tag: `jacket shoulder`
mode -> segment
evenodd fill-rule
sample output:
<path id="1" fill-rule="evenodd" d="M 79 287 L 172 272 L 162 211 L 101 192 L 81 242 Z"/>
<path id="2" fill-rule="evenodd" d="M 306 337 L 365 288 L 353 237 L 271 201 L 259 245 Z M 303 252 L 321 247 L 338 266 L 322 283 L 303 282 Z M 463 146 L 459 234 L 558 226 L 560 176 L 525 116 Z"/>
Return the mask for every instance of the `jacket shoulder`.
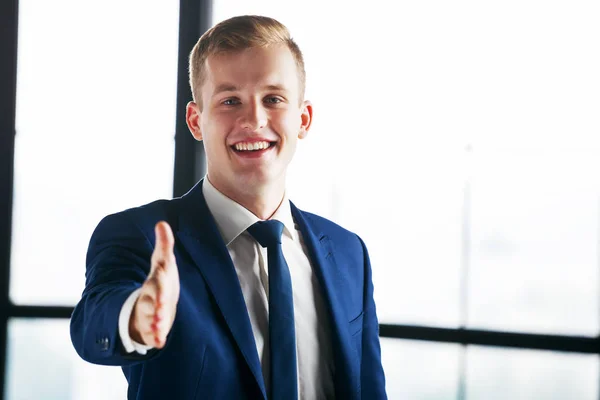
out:
<path id="1" fill-rule="evenodd" d="M 316 214 L 298 209 L 298 210 L 302 215 L 314 229 L 328 236 L 335 241 L 341 241 L 358 245 L 362 240 L 356 233 L 331 220 Z"/>
<path id="2" fill-rule="evenodd" d="M 130 208 L 107 215 L 99 222 L 96 230 L 102 230 L 102 228 L 110 228 L 111 230 L 120 229 L 124 229 L 127 227 L 133 227 L 145 233 L 154 231 L 155 224 L 160 221 L 166 221 L 170 224 L 172 228 L 177 221 L 177 214 L 176 209 L 179 198 L 174 199 L 161 199 L 142 205 Z"/>

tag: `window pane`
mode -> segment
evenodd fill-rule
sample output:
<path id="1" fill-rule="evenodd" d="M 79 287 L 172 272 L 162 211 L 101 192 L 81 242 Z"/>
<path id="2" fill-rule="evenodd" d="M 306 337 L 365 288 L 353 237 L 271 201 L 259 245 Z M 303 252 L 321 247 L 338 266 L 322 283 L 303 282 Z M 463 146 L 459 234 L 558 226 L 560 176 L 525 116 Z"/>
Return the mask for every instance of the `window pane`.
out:
<path id="1" fill-rule="evenodd" d="M 598 399 L 598 380 L 599 368 L 597 355 L 587 355 L 524 350 L 500 349 L 475 346 L 469 346 L 467 350 L 467 390 L 466 400 L 484 399 L 489 400 L 524 399 L 565 400 L 563 399 L 594 400 Z"/>
<path id="2" fill-rule="evenodd" d="M 369 179 L 370 169 L 383 170 L 390 167 L 390 161 L 373 160 L 368 169 L 357 170 L 349 174 L 341 174 L 336 183 L 336 198 L 340 200 L 335 214 L 339 223 L 359 234 L 364 240 L 370 252 L 379 322 L 427 325 L 459 326 L 460 320 L 460 300 L 463 232 L 464 172 L 461 167 L 464 160 L 464 152 L 419 152 L 415 154 L 405 150 L 399 150 L 400 155 L 394 162 L 395 180 L 390 186 L 382 186 L 380 182 Z M 443 164 L 447 168 L 440 169 L 438 164 Z"/>
<path id="3" fill-rule="evenodd" d="M 396 339 L 382 338 L 381 343 L 383 368 L 386 376 L 386 390 L 389 399 L 434 400 L 450 400 L 458 398 L 460 358 L 461 347 L 458 345 Z"/>
<path id="4" fill-rule="evenodd" d="M 5 398 L 9 400 L 35 399 L 54 400 L 118 400 L 126 398 L 127 382 L 120 368 L 94 365 L 83 361 L 76 353 L 70 341 L 69 320 L 21 319 L 9 320 L 7 356 L 7 376 L 5 388 Z"/>
<path id="5" fill-rule="evenodd" d="M 471 144 L 476 151 L 506 146 L 556 149 L 559 166 L 566 148 L 600 149 L 600 120 L 596 117 L 600 104 L 600 56 L 592 50 L 600 47 L 600 5 L 596 2 L 518 0 L 475 5 L 469 1 L 400 2 L 392 6 L 389 2 L 304 1 L 301 7 L 290 7 L 290 2 L 225 0 L 214 2 L 215 23 L 236 14 L 262 14 L 274 17 L 287 25 L 305 55 L 307 74 L 307 94 L 314 106 L 314 121 L 307 139 L 301 142 L 288 179 L 289 194 L 299 207 L 323 215 L 358 233 L 367 243 L 372 257 L 376 300 L 382 322 L 456 326 L 467 321 L 460 311 L 462 271 L 480 268 L 467 263 L 469 244 L 463 232 L 465 149 Z M 590 290 L 597 294 L 596 274 L 590 275 L 590 228 L 595 222 L 588 195 L 569 192 L 574 186 L 555 187 L 569 207 L 584 205 L 589 220 L 565 230 L 573 239 L 582 236 L 582 243 L 563 251 L 584 250 L 573 266 L 562 264 L 560 272 L 550 272 L 549 283 L 540 279 L 533 290 L 546 296 L 556 296 L 543 313 L 553 312 L 553 316 L 536 318 L 520 327 L 587 332 L 597 332 L 597 316 L 589 317 L 598 300 L 589 301 Z M 509 293 L 522 276 L 515 273 L 523 264 L 524 259 L 509 260 L 512 281 L 498 280 L 499 291 Z M 484 304 L 489 301 L 478 295 L 485 292 L 496 273 L 480 280 L 470 279 L 471 288 L 484 282 L 470 301 Z M 482 197 L 474 186 L 473 205 L 490 211 L 499 205 L 493 197 Z M 554 286 L 560 277 L 568 287 L 585 289 L 568 302 L 561 302 L 571 290 Z M 530 312 L 532 299 L 517 295 L 511 306 Z M 470 310 L 473 324 L 484 314 L 496 318 L 489 306 L 485 311 Z M 563 313 L 578 306 L 575 326 Z M 503 196 L 523 197 L 514 185 Z M 566 220 L 575 216 L 572 210 L 552 218 Z M 549 212 L 562 212 L 559 204 L 550 205 Z M 499 176 L 505 182 L 514 175 Z M 478 211 L 472 213 L 477 225 Z M 537 313 L 544 306 L 533 306 Z"/>
<path id="6" fill-rule="evenodd" d="M 92 2 L 65 0 L 47 2 L 24 0 L 19 2 L 18 75 L 16 123 L 14 212 L 12 241 L 11 298 L 15 303 L 73 305 L 79 298 L 84 285 L 85 254 L 92 231 L 102 217 L 110 213 L 172 195 L 178 29 L 178 2 L 146 2 L 139 0 Z"/>
<path id="7" fill-rule="evenodd" d="M 598 281 L 600 206 L 600 152 L 484 152 L 480 155 L 475 150 L 473 163 L 472 206 L 472 246 L 471 251 L 469 321 L 472 327 L 552 333 L 576 334 L 596 336 L 599 327 L 598 304 Z"/>

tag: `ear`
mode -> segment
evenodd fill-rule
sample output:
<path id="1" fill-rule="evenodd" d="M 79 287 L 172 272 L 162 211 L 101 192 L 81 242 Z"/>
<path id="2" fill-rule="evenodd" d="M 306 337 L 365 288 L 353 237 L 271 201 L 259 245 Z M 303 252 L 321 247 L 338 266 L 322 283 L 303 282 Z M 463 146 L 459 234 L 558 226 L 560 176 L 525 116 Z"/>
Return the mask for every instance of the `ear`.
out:
<path id="1" fill-rule="evenodd" d="M 307 100 L 303 101 L 301 118 L 301 122 L 300 131 L 297 138 L 301 139 L 305 138 L 308 134 L 308 130 L 309 130 L 312 123 L 313 112 L 313 108 L 311 102 Z"/>
<path id="2" fill-rule="evenodd" d="M 189 101 L 186 107 L 186 122 L 191 133 L 196 140 L 201 141 L 203 140 L 203 138 L 200 126 L 201 118 L 201 112 L 198 105 L 195 102 Z"/>

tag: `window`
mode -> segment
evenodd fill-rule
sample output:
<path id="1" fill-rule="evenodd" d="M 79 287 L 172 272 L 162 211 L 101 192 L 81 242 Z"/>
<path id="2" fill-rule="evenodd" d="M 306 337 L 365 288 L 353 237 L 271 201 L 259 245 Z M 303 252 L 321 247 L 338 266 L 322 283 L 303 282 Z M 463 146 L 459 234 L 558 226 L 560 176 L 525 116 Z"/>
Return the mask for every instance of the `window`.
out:
<path id="1" fill-rule="evenodd" d="M 596 50 L 600 44 L 600 6 L 592 1 L 567 2 L 511 1 L 494 4 L 467 2 L 399 2 L 392 9 L 388 2 L 215 0 L 212 8 L 214 24 L 235 14 L 271 15 L 286 24 L 304 53 L 307 70 L 307 97 L 315 106 L 314 122 L 308 138 L 300 143 L 288 177 L 290 197 L 302 209 L 320 214 L 361 235 L 369 248 L 382 334 L 382 355 L 390 399 L 598 398 L 600 218 L 600 119 L 600 58 Z M 7 322 L 5 397 L 86 398 L 122 398 L 126 386 L 119 369 L 92 366 L 80 360 L 68 342 L 67 320 L 48 320 L 45 310 L 58 306 L 73 307 L 83 290 L 85 249 L 93 229 L 104 215 L 172 195 L 177 84 L 178 34 L 197 36 L 194 29 L 182 29 L 177 3 L 156 4 L 132 0 L 93 4 L 67 0 L 44 2 L 19 1 L 18 63 L 11 262 L 10 297 L 3 320 Z M 56 375 L 32 372 L 22 361 L 34 356 L 56 360 Z M 483 347 L 476 335 L 490 332 L 492 339 Z M 548 343 L 545 350 L 526 347 L 537 340 Z M 511 344 L 511 332 L 527 339 Z M 209 11 L 208 2 L 202 2 L 201 14 Z"/>
<path id="2" fill-rule="evenodd" d="M 84 287 L 86 250 L 92 231 L 101 219 L 108 214 L 173 195 L 175 114 L 179 27 L 177 2 L 151 3 L 136 0 L 95 2 L 64 0 L 46 2 L 23 0 L 18 2 L 18 37 L 16 102 L 11 253 L 10 275 L 10 304 L 2 306 L 3 327 L 7 326 L 6 362 L 2 399 L 36 398 L 53 399 L 123 399 L 127 383 L 120 369 L 92 365 L 79 358 L 70 342 L 68 320 L 47 319 L 43 316 L 66 315 L 79 299 Z M 24 314 L 38 318 L 14 318 Z M 51 361 L 53 367 L 48 370 L 46 361 Z M 3 229 L 6 219 L 0 218 Z"/>
<path id="3" fill-rule="evenodd" d="M 80 297 L 84 286 L 85 251 L 93 229 L 105 215 L 172 195 L 173 182 L 175 112 L 178 24 L 178 7 L 170 3 L 150 5 L 141 1 L 112 1 L 100 3 L 84 3 L 68 0 L 45 2 L 23 0 L 19 2 L 19 22 L 13 229 L 12 239 L 10 297 L 16 304 L 74 305 Z"/>

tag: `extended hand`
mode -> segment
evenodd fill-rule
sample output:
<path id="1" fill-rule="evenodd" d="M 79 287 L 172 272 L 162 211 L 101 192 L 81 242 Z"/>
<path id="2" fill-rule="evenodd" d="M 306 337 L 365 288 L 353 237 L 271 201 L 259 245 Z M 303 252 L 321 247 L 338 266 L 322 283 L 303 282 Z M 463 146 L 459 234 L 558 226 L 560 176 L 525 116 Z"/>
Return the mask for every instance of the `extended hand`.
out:
<path id="1" fill-rule="evenodd" d="M 151 271 L 142 288 L 133 310 L 129 324 L 129 334 L 134 341 L 158 348 L 162 348 L 165 344 L 167 336 L 174 322 L 180 290 L 180 285 L 177 265 L 173 251 L 174 239 L 170 226 L 166 222 L 162 221 L 155 225 L 156 243 L 151 259 Z"/>

